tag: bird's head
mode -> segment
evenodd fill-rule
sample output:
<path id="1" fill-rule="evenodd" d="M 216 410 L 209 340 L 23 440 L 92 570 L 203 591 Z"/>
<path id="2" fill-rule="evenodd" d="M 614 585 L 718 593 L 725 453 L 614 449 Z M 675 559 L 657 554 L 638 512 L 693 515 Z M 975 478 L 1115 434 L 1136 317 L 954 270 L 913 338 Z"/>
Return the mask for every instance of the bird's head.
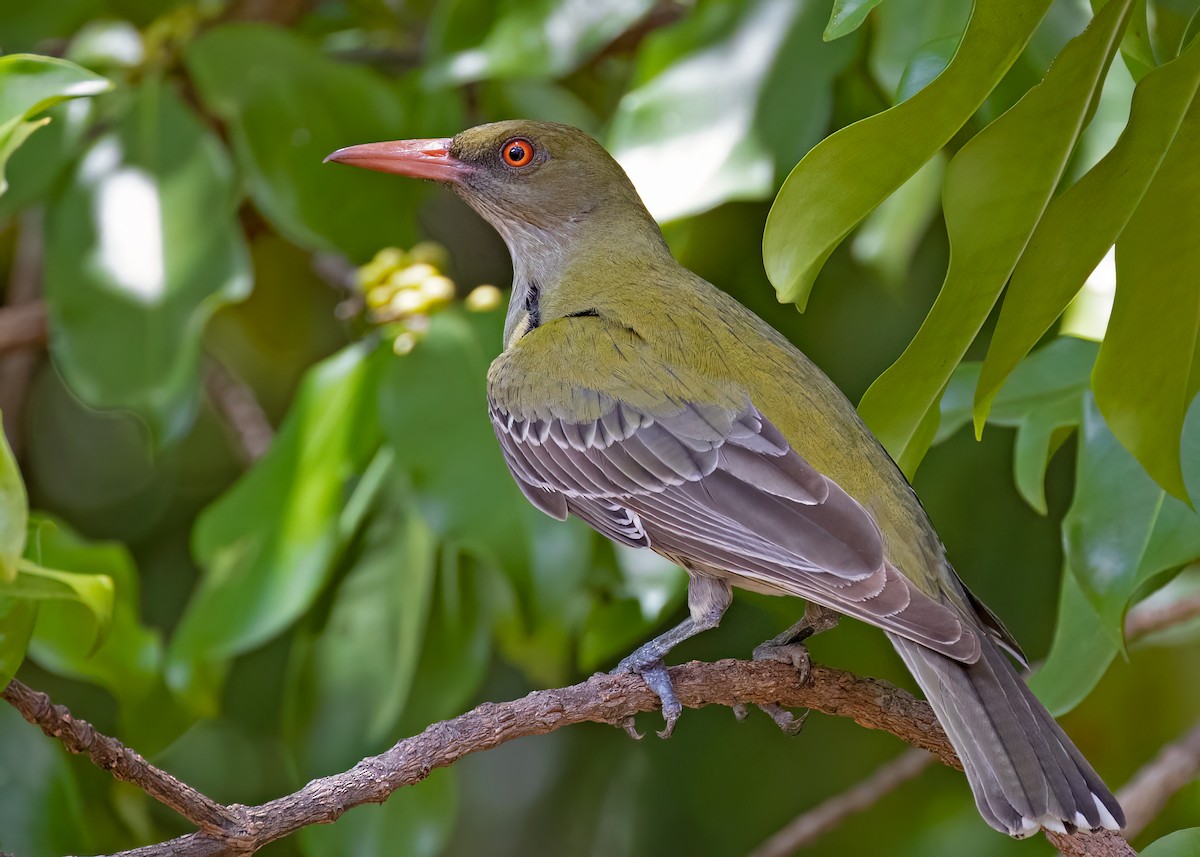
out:
<path id="1" fill-rule="evenodd" d="M 452 187 L 505 237 L 516 263 L 539 253 L 546 242 L 576 244 L 590 232 L 605 235 L 620 233 L 649 226 L 656 237 L 658 232 L 624 171 L 599 143 L 578 129 L 560 124 L 528 120 L 512 120 L 483 125 L 463 131 L 454 137 L 364 144 L 339 149 L 325 160 L 444 183 Z"/>

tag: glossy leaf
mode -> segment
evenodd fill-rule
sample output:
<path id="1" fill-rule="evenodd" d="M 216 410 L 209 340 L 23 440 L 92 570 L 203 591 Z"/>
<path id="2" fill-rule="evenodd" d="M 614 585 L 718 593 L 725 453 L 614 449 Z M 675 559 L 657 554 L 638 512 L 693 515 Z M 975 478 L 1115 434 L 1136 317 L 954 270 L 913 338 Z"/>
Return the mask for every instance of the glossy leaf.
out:
<path id="1" fill-rule="evenodd" d="M 76 602 L 87 608 L 92 620 L 91 639 L 93 648 L 104 640 L 111 625 L 114 599 L 113 579 L 104 574 L 90 574 L 62 571 L 46 568 L 28 560 L 22 560 L 18 565 L 17 575 L 13 581 L 0 584 L 0 594 L 9 597 L 38 601 L 63 601 Z"/>
<path id="2" fill-rule="evenodd" d="M 437 569 L 434 536 L 418 513 L 398 498 L 384 503 L 365 534 L 367 545 L 362 556 L 339 583 L 323 626 L 305 642 L 296 699 L 289 708 L 304 719 L 290 727 L 299 745 L 304 776 L 324 775 L 345 769 L 363 756 L 380 751 L 398 736 L 393 733 L 413 685 L 431 605 Z M 356 700 L 349 708 L 346 699 Z"/>
<path id="3" fill-rule="evenodd" d="M 151 691 L 161 669 L 162 647 L 159 634 L 141 623 L 137 570 L 127 549 L 117 542 L 89 542 L 63 525 L 40 516 L 36 521 L 29 551 L 30 558 L 44 564 L 109 581 L 114 597 L 111 627 L 101 645 L 95 647 L 95 621 L 83 613 L 79 605 L 68 602 L 44 603 L 39 611 L 31 655 L 41 667 L 62 676 L 95 682 L 106 688 L 119 702 L 123 714 L 129 714 Z"/>
<path id="4" fill-rule="evenodd" d="M 828 22 L 822 36 L 824 40 L 829 41 L 840 38 L 856 30 L 863 22 L 870 11 L 882 1 L 880 0 L 835 0 Z"/>
<path id="5" fill-rule="evenodd" d="M 5 687 L 13 677 L 23 661 L 32 635 L 38 609 L 38 602 L 24 599 L 12 598 L 0 595 L 0 687 Z"/>
<path id="6" fill-rule="evenodd" d="M 69 185 L 48 214 L 45 289 L 53 330 L 50 350 L 73 392 L 94 408 L 130 408 L 145 418 L 159 441 L 175 440 L 190 426 L 197 399 L 200 334 L 212 313 L 223 304 L 242 299 L 251 289 L 248 253 L 236 217 L 236 197 L 232 167 L 221 144 L 169 86 L 148 79 L 138 92 L 133 106 L 113 131 L 98 138 L 81 160 Z"/>
<path id="7" fill-rule="evenodd" d="M 362 263 L 382 247 L 412 242 L 414 201 L 421 188 L 415 182 L 322 163 L 323 158 L 337 148 L 353 144 L 433 133 L 428 129 L 409 129 L 409 116 L 399 90 L 368 69 L 333 62 L 308 41 L 279 28 L 249 24 L 228 24 L 214 28 L 189 45 L 185 59 L 205 108 L 225 122 L 239 166 L 244 170 L 247 188 L 259 209 L 286 238 L 308 248 L 339 251 Z"/>
<path id="8" fill-rule="evenodd" d="M 859 405 L 860 414 L 894 458 L 919 463 L 932 437 L 926 426 L 937 414 L 938 401 L 952 373 L 983 324 L 1017 262 L 1065 170 L 1117 46 L 1129 11 L 1130 0 L 1115 0 L 1103 8 L 1085 31 L 1065 46 L 1041 83 L 1029 91 L 1014 107 L 965 144 L 948 166 L 942 197 L 951 245 L 950 265 L 941 292 L 917 334 L 898 360 L 873 383 Z"/>
<path id="9" fill-rule="evenodd" d="M 443 32 L 478 27 L 477 21 L 491 13 L 494 17 L 486 36 L 476 45 L 461 45 L 449 56 L 439 59 L 425 73 L 426 82 L 433 86 L 467 83 L 490 79 L 561 77 L 606 46 L 650 11 L 654 4 L 649 0 L 511 0 L 497 4 L 459 1 L 445 4 L 449 9 L 437 30 Z"/>
<path id="10" fill-rule="evenodd" d="M 1187 410 L 1200 384 L 1197 362 L 1200 333 L 1200 245 L 1194 238 L 1200 231 L 1200 171 L 1196 167 L 1196 154 L 1200 147 L 1200 101 L 1188 113 L 1152 182 L 1116 244 L 1117 287 L 1112 312 L 1093 376 L 1095 398 L 1111 430 L 1157 482 L 1175 497 L 1188 500 L 1181 463 L 1180 439 Z M 1200 54 L 1195 44 L 1190 53 Z"/>
<path id="11" fill-rule="evenodd" d="M 484 316 L 445 312 L 434 316 L 429 334 L 411 354 L 388 361 L 379 388 L 379 420 L 396 456 L 399 467 L 408 472 L 425 517 L 441 539 L 447 539 L 508 569 L 524 568 L 527 560 L 526 528 L 520 515 L 525 502 L 506 468 L 486 415 L 485 377 L 491 356 L 499 348 L 501 313 Z"/>
<path id="12" fill-rule="evenodd" d="M 45 125 L 48 119 L 32 120 L 36 115 L 65 100 L 96 95 L 112 88 L 112 82 L 63 59 L 27 54 L 13 54 L 0 58 L 0 196 L 6 191 L 5 166 L 12 153 L 38 128 Z"/>
<path id="13" fill-rule="evenodd" d="M 16 854 L 38 855 L 91 853 L 95 850 L 81 804 L 79 789 L 67 753 L 58 742 L 47 739 L 37 728 L 24 721 L 16 709 L 7 704 L 0 706 L 0 756 L 4 761 L 3 799 L 0 803 L 0 849 Z M 0 676 L 7 685 L 8 679 Z"/>
<path id="14" fill-rule="evenodd" d="M 1135 88 L 1128 124 L 1113 148 L 1097 165 L 1049 204 L 1011 278 L 988 351 L 975 396 L 975 416 L 977 432 L 987 417 L 991 403 L 1009 373 L 1049 329 L 1124 230 L 1172 144 L 1180 135 L 1182 121 L 1200 86 L 1200 45 L 1194 43 L 1182 57 L 1152 72 Z"/>
<path id="15" fill-rule="evenodd" d="M 1091 395 L 1085 395 L 1081 428 L 1074 498 L 1063 523 L 1064 544 L 1069 566 L 1114 644 L 1123 646 L 1123 618 L 1130 599 L 1142 586 L 1200 555 L 1200 517 L 1178 500 L 1167 496 L 1111 434 Z"/>
<path id="16" fill-rule="evenodd" d="M 794 302 L 803 310 L 819 269 L 835 248 L 857 224 L 931 158 L 971 116 L 1021 52 L 1050 2 L 1039 0 L 1015 6 L 1002 0 L 978 0 L 957 55 L 943 74 L 908 101 L 838 131 L 813 148 L 789 175 L 772 206 L 763 240 L 763 254 L 767 272 L 781 302 Z"/>
<path id="17" fill-rule="evenodd" d="M 1152 843 L 1140 852 L 1143 857 L 1200 857 L 1200 827 L 1194 827 L 1173 832 L 1164 836 Z"/>
<path id="18" fill-rule="evenodd" d="M 272 638 L 306 611 L 324 586 L 342 548 L 352 536 L 342 521 L 345 508 L 353 507 L 351 485 L 365 470 L 380 442 L 374 417 L 375 384 L 382 351 L 372 352 L 362 345 L 349 347 L 310 369 L 270 450 L 239 482 L 201 514 L 193 534 L 193 553 L 205 572 L 168 649 L 168 683 L 198 712 L 212 711 L 227 660 Z"/>
<path id="19" fill-rule="evenodd" d="M 730 199 L 766 199 L 777 185 L 777 168 L 786 169 L 825 133 L 832 105 L 832 81 L 852 57 L 853 43 L 821 44 L 818 38 L 825 17 L 817 4 L 796 4 L 787 0 L 750 0 L 744 4 L 716 3 L 701 9 L 698 14 L 652 37 L 641 51 L 633 89 L 622 98 L 612 124 L 608 146 L 630 176 L 654 217 L 667 221 L 702 211 Z"/>
<path id="20" fill-rule="evenodd" d="M 1104 628 L 1102 620 L 1080 587 L 1076 577 L 1067 569 L 1063 570 L 1059 605 L 1053 640 L 1045 661 L 1028 683 L 1039 699 L 1055 717 L 1061 716 L 1076 707 L 1097 685 L 1118 652 L 1118 647 Z"/>
<path id="21" fill-rule="evenodd" d="M 14 580 L 17 573 L 17 564 L 24 551 L 28 522 L 28 500 L 22 476 L 6 437 L 0 431 L 0 585 Z"/>
<path id="22" fill-rule="evenodd" d="M 908 271 L 917 246 L 929 228 L 939 208 L 941 184 L 945 168 L 945 159 L 940 154 L 934 156 L 866 218 L 851 243 L 851 252 L 856 260 L 873 269 L 893 292 L 898 291 Z"/>

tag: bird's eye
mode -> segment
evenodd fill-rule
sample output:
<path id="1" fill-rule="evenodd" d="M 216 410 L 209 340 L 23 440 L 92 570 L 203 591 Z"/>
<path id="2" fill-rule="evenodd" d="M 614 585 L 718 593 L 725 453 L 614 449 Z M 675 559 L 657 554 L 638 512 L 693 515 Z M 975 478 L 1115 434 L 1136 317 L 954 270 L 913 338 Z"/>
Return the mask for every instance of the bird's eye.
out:
<path id="1" fill-rule="evenodd" d="M 514 138 L 507 141 L 502 148 L 502 158 L 507 165 L 517 168 L 524 167 L 532 161 L 534 154 L 534 146 L 530 141 L 524 138 Z"/>

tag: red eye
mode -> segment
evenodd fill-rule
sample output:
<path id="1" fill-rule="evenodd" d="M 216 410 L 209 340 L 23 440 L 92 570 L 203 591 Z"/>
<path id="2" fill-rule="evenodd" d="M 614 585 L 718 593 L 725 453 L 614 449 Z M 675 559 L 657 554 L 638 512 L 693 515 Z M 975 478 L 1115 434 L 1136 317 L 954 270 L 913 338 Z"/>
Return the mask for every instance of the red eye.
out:
<path id="1" fill-rule="evenodd" d="M 530 141 L 524 138 L 513 138 L 506 142 L 502 149 L 502 157 L 505 163 L 510 166 L 519 168 L 527 165 L 532 161 L 534 154 L 534 146 Z"/>

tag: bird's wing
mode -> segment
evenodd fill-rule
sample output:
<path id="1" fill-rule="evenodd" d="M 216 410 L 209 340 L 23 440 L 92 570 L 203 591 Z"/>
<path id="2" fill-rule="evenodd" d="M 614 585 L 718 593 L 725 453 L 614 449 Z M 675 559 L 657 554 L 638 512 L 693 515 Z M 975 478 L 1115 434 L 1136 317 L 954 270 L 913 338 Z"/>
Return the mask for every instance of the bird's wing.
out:
<path id="1" fill-rule="evenodd" d="M 979 656 L 979 640 L 955 608 L 925 594 L 885 559 L 881 534 L 873 516 L 835 483 L 811 467 L 788 443 L 776 427 L 750 404 L 738 413 L 723 407 L 691 403 L 652 414 L 600 393 L 601 417 L 581 423 L 547 415 L 523 417 L 493 403 L 489 412 L 506 461 L 525 495 L 544 512 L 562 520 L 572 512 L 613 540 L 696 562 L 829 606 L 967 663 Z"/>

